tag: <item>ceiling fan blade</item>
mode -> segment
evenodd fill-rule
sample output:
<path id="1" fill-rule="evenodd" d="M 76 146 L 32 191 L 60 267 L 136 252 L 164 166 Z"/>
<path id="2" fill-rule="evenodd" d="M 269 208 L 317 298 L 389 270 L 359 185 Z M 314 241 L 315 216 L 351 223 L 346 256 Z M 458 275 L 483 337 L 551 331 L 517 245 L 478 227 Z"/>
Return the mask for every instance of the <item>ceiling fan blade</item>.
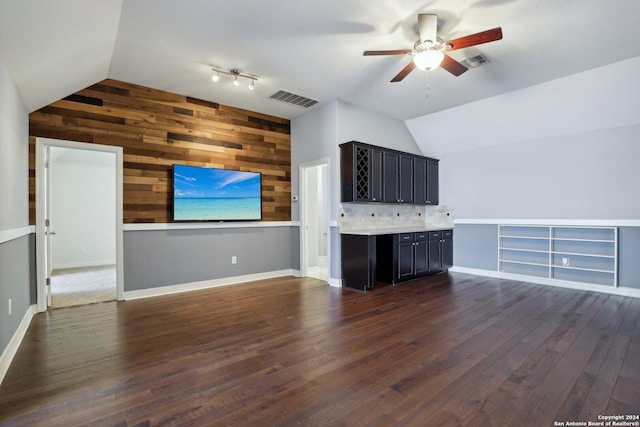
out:
<path id="1" fill-rule="evenodd" d="M 446 44 L 451 45 L 450 51 L 464 48 L 476 45 L 494 41 L 502 39 L 502 31 L 500 27 L 499 27 L 488 30 L 456 39 L 452 40 L 446 42 Z"/>
<path id="2" fill-rule="evenodd" d="M 469 70 L 465 65 L 464 65 L 445 54 L 442 62 L 439 66 L 449 72 L 455 76 L 458 76 Z"/>
<path id="3" fill-rule="evenodd" d="M 400 55 L 407 54 L 411 53 L 411 50 L 378 50 L 376 51 L 365 51 L 363 52 L 363 56 L 385 55 Z"/>
<path id="4" fill-rule="evenodd" d="M 437 15 L 433 14 L 418 14 L 418 26 L 420 38 L 421 43 L 427 40 L 434 42 L 436 41 L 437 33 Z"/>
<path id="5" fill-rule="evenodd" d="M 415 62 L 411 61 L 390 81 L 393 82 L 398 82 L 404 79 L 415 67 Z"/>

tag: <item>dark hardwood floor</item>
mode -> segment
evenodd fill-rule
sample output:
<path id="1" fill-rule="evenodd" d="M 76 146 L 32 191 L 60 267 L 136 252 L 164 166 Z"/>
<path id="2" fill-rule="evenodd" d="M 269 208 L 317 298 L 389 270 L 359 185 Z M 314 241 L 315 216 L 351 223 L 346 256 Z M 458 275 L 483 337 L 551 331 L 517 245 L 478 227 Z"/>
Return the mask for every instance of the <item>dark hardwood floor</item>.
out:
<path id="1" fill-rule="evenodd" d="M 450 273 L 367 293 L 334 288 L 314 279 L 283 278 L 141 300 L 105 303 L 53 310 L 36 315 L 0 389 L 0 425 L 117 425 L 234 425 L 287 426 L 295 425 L 552 426 L 555 421 L 598 421 L 598 415 L 640 414 L 640 299 L 586 292 Z"/>

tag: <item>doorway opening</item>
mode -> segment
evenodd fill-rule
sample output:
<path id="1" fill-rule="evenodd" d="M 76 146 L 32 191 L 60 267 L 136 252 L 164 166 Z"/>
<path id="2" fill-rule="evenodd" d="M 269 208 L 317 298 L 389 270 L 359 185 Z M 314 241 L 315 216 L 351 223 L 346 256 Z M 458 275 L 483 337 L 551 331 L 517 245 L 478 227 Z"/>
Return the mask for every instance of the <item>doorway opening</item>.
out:
<path id="1" fill-rule="evenodd" d="M 301 272 L 303 277 L 310 277 L 329 282 L 329 276 L 330 251 L 329 234 L 329 158 L 302 164 L 300 168 L 300 184 L 301 194 L 300 198 L 301 236 Z"/>
<path id="2" fill-rule="evenodd" d="M 49 307 L 56 308 L 100 302 L 123 298 L 122 261 L 122 148 L 67 141 L 38 138 L 36 142 L 36 236 L 38 259 L 38 310 L 42 312 Z"/>

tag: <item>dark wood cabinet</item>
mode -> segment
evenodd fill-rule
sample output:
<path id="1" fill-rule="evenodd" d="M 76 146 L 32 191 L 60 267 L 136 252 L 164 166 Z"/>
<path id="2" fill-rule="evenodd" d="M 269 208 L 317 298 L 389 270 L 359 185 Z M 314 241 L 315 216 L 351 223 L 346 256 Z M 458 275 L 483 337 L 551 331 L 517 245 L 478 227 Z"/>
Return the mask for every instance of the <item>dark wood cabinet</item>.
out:
<path id="1" fill-rule="evenodd" d="M 395 284 L 429 274 L 429 241 L 427 232 L 412 232 L 378 236 L 376 245 L 377 259 L 377 268 L 376 268 L 378 280 L 388 283 Z"/>
<path id="2" fill-rule="evenodd" d="M 439 202 L 438 160 L 416 157 L 413 162 L 413 174 L 414 178 L 413 187 L 413 204 L 437 205 Z"/>
<path id="3" fill-rule="evenodd" d="M 421 232 L 419 233 L 415 233 L 415 240 L 414 251 L 415 257 L 414 268 L 414 272 L 417 277 L 428 274 L 428 258 L 429 260 L 428 233 L 426 232 Z"/>
<path id="4" fill-rule="evenodd" d="M 400 203 L 400 198 L 398 185 L 399 165 L 399 154 L 395 152 L 385 151 L 383 154 L 383 201 L 386 203 Z"/>
<path id="5" fill-rule="evenodd" d="M 399 155 L 399 162 L 398 184 L 399 202 L 402 203 L 413 203 L 413 189 L 414 181 L 413 162 L 414 156 L 404 155 Z"/>
<path id="6" fill-rule="evenodd" d="M 444 271 L 453 266 L 453 230 L 429 231 L 429 273 L 435 273 Z"/>
<path id="7" fill-rule="evenodd" d="M 402 234 L 398 234 L 394 236 L 394 242 L 396 246 L 396 250 L 394 259 L 396 259 L 396 270 L 394 276 L 394 283 L 398 281 L 405 280 L 414 276 L 415 274 L 415 251 L 414 249 L 415 245 L 413 233 L 404 233 Z"/>
<path id="8" fill-rule="evenodd" d="M 365 144 L 349 143 L 340 146 L 341 156 L 340 160 L 341 182 L 341 202 L 375 202 L 382 201 L 382 152 L 379 150 Z"/>
<path id="9" fill-rule="evenodd" d="M 371 148 L 371 156 L 370 179 L 370 198 L 372 202 L 381 202 L 383 199 L 383 151 L 375 148 Z"/>
<path id="10" fill-rule="evenodd" d="M 439 164 L 437 160 L 432 159 L 428 159 L 426 162 L 427 177 L 426 190 L 426 204 L 431 205 L 439 205 Z"/>
<path id="11" fill-rule="evenodd" d="M 359 290 L 366 291 L 374 286 L 376 282 L 376 267 L 377 263 L 376 246 L 376 236 L 361 235 L 341 234 L 341 251 L 342 275 L 343 285 L 350 288 Z"/>
<path id="12" fill-rule="evenodd" d="M 341 185 L 341 202 L 373 202 L 419 204 L 438 204 L 438 160 L 387 149 L 353 141 L 340 145 L 341 157 L 340 161 Z"/>
<path id="13" fill-rule="evenodd" d="M 416 157 L 414 160 L 414 166 L 413 170 L 414 174 L 414 183 L 413 188 L 414 192 L 413 197 L 414 204 L 426 204 L 427 198 L 427 160 L 423 158 Z"/>
<path id="14" fill-rule="evenodd" d="M 383 151 L 383 201 L 386 203 L 413 203 L 413 183 L 414 179 L 413 172 L 413 161 L 414 157 L 412 156 L 390 151 Z"/>

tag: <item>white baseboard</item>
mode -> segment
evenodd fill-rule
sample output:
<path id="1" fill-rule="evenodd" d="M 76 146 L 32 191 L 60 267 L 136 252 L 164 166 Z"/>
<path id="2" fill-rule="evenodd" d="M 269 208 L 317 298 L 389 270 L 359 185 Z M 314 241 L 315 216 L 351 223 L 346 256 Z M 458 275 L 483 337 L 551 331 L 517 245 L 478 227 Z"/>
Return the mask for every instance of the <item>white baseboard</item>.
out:
<path id="1" fill-rule="evenodd" d="M 33 315 L 37 313 L 37 305 L 30 305 L 23 317 L 23 318 L 4 351 L 0 357 L 0 384 L 1 384 L 11 364 L 29 326 L 32 319 Z"/>
<path id="2" fill-rule="evenodd" d="M 519 281 L 549 286 L 559 287 L 578 290 L 597 292 L 629 297 L 640 298 L 640 289 L 624 287 L 613 287 L 565 281 L 554 279 L 542 278 L 501 272 L 497 271 L 454 266 L 448 270 L 452 272 L 470 274 L 480 276 Z"/>
<path id="3" fill-rule="evenodd" d="M 333 278 L 329 278 L 328 283 L 330 286 L 335 287 L 342 287 L 342 279 Z"/>
<path id="4" fill-rule="evenodd" d="M 184 292 L 211 288 L 268 279 L 279 277 L 290 276 L 299 277 L 300 273 L 298 270 L 290 269 L 276 271 L 238 276 L 189 283 L 138 290 L 124 292 L 124 300 L 130 300 L 167 295 Z"/>

